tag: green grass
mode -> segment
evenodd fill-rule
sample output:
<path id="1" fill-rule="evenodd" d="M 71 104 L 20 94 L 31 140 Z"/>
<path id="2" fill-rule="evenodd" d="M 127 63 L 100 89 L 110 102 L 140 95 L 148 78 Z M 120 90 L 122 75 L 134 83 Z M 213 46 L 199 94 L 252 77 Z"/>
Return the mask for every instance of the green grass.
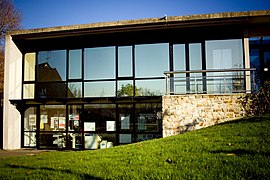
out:
<path id="1" fill-rule="evenodd" d="M 110 149 L 91 151 L 83 151 L 47 152 L 39 154 L 35 156 L 26 156 L 1 159 L 0 170 L 0 179 L 269 179 L 270 175 L 270 116 L 264 116 L 255 118 L 243 119 L 228 123 L 226 123 L 203 129 L 171 137 L 122 146 L 115 147 Z"/>

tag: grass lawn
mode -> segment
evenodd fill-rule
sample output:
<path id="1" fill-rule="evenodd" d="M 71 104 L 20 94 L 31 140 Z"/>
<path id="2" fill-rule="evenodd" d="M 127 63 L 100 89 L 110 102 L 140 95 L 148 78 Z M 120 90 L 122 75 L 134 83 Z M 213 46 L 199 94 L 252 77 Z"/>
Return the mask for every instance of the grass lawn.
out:
<path id="1" fill-rule="evenodd" d="M 63 151 L 46 152 L 33 156 L 25 156 L 1 159 L 0 168 L 0 179 L 270 179 L 270 116 L 265 116 L 256 118 L 244 119 L 222 124 L 207 128 L 167 138 L 159 139 L 106 149 L 90 151 Z"/>

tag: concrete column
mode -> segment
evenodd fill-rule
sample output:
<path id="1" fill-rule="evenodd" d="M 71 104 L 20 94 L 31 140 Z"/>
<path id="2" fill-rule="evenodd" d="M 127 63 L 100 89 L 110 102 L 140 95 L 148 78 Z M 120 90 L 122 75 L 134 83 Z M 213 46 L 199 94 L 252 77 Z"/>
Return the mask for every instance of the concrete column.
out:
<path id="1" fill-rule="evenodd" d="M 244 38 L 244 50 L 245 64 L 245 68 L 250 68 L 250 61 L 249 46 L 249 38 Z M 245 82 L 246 80 L 246 91 L 247 93 L 251 93 L 251 79 L 250 75 L 251 75 L 250 71 L 246 71 L 245 76 L 246 74 Z"/>
<path id="2" fill-rule="evenodd" d="M 6 38 L 5 53 L 5 60 L 4 83 L 4 99 L 3 122 L 3 149 L 17 149 L 21 148 L 21 117 L 19 111 L 10 103 L 9 99 L 21 99 L 22 83 L 22 54 L 13 41 L 11 36 L 7 34 Z"/>

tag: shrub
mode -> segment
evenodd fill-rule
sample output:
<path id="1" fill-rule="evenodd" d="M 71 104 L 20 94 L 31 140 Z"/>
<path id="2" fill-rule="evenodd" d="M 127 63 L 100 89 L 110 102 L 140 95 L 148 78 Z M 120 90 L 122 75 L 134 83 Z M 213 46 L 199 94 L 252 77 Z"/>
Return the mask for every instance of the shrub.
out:
<path id="1" fill-rule="evenodd" d="M 270 113 L 270 81 L 265 81 L 261 87 L 260 88 L 258 92 L 251 94 L 247 94 L 243 99 L 242 103 L 247 115 L 252 116 L 265 114 Z"/>

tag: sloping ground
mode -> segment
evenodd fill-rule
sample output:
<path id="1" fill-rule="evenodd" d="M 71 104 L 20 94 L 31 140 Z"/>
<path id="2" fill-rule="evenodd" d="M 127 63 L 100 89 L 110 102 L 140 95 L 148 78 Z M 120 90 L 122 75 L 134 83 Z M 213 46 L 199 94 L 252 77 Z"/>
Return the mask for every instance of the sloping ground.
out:
<path id="1" fill-rule="evenodd" d="M 104 150 L 88 151 L 46 152 L 36 155 L 1 159 L 0 168 L 0 179 L 22 179 L 26 178 L 33 179 L 133 179 L 268 179 L 270 175 L 270 116 L 260 117 L 240 120 L 222 124 L 196 131 L 189 132 L 181 135 L 134 144 L 116 147 Z"/>

